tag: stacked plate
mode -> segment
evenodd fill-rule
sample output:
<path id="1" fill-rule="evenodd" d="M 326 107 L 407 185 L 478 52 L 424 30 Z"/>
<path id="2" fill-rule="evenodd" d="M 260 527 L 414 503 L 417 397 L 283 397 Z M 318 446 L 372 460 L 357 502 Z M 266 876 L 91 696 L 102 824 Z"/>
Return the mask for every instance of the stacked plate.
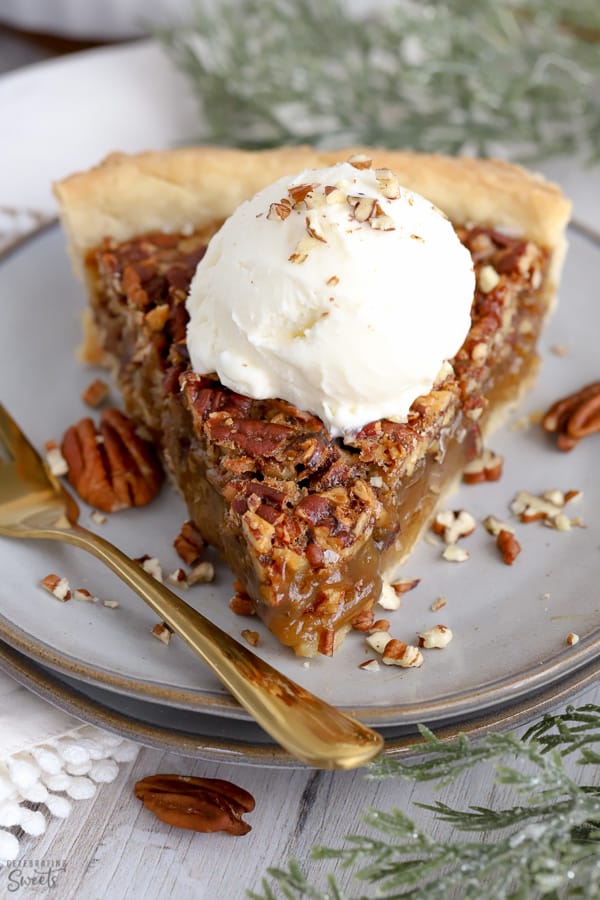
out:
<path id="1" fill-rule="evenodd" d="M 494 436 L 493 449 L 506 458 L 501 482 L 462 488 L 452 506 L 469 509 L 479 521 L 490 513 L 506 520 L 511 500 L 519 490 L 579 489 L 584 493 L 576 513 L 588 526 L 562 533 L 539 524 L 516 525 L 523 551 L 513 566 L 503 566 L 494 542 L 481 525 L 468 540 L 470 559 L 460 566 L 441 559 L 441 546 L 423 541 L 406 565 L 406 576 L 422 579 L 392 618 L 392 634 L 410 643 L 418 632 L 438 622 L 451 626 L 455 637 L 446 649 L 428 651 L 422 670 L 381 669 L 374 674 L 358 667 L 368 657 L 362 637 L 353 632 L 333 659 L 296 660 L 260 625 L 259 653 L 304 686 L 384 732 L 389 754 L 414 753 L 417 723 L 424 722 L 448 737 L 461 728 L 474 734 L 518 723 L 592 683 L 600 654 L 599 578 L 600 482 L 597 476 L 597 439 L 585 441 L 571 454 L 559 453 L 530 416 L 563 395 L 599 378 L 596 347 L 600 316 L 594 285 L 600 259 L 600 242 L 592 227 L 574 227 L 559 307 L 544 336 L 542 373 L 538 386 L 506 429 Z M 68 546 L 0 540 L 0 666 L 36 691 L 74 714 L 146 743 L 197 756 L 272 765 L 294 765 L 252 722 L 187 648 L 175 637 L 167 647 L 152 637 L 153 614 L 96 561 Z M 79 395 L 97 373 L 83 369 L 76 356 L 84 291 L 71 274 L 60 229 L 55 224 L 0 258 L 0 291 L 3 313 L 0 346 L 1 398 L 38 448 L 49 438 L 60 439 L 65 427 L 89 412 Z M 180 499 L 168 487 L 148 509 L 122 512 L 95 528 L 134 558 L 146 554 L 159 557 L 166 573 L 180 564 L 171 543 L 186 515 Z M 71 60 L 70 78 L 89 83 L 97 66 L 121 73 L 125 86 L 144 73 L 147 93 L 168 108 L 179 83 L 163 79 L 152 91 L 153 48 L 129 50 Z M 227 604 L 233 592 L 231 574 L 218 562 L 215 584 L 191 587 L 184 597 L 236 636 L 248 623 L 233 614 Z M 44 180 L 25 163 L 21 169 L 23 208 L 51 212 L 45 185 L 74 162 L 67 132 L 65 153 L 58 145 L 48 156 L 55 167 Z M 99 603 L 59 603 L 38 585 L 52 571 L 101 598 Z M 38 77 L 21 78 L 21 106 L 31 97 L 31 117 L 58 76 L 37 66 Z M 96 144 L 99 157 L 106 142 L 118 147 L 122 122 L 118 118 Z M 579 634 L 579 643 L 568 647 L 565 638 L 570 631 Z M 448 601 L 437 613 L 431 609 L 441 595 Z M 6 152 L 17 160 L 20 147 L 11 143 Z M 91 525 L 89 509 L 82 509 L 82 522 Z M 19 197 L 19 185 L 10 184 L 13 201 Z M 102 605 L 104 599 L 119 601 L 116 609 Z"/>

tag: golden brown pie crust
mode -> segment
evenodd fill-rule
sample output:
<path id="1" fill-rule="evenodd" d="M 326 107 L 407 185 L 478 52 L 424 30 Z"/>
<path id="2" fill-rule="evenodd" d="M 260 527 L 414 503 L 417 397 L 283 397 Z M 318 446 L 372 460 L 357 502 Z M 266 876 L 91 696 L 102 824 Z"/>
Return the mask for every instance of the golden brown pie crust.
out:
<path id="1" fill-rule="evenodd" d="M 115 152 L 94 168 L 57 182 L 54 188 L 74 259 L 79 268 L 82 255 L 108 235 L 119 241 L 150 231 L 185 231 L 228 218 L 241 203 L 278 178 L 310 168 L 327 167 L 361 152 L 373 158 L 375 166 L 393 169 L 401 184 L 427 197 L 455 223 L 473 223 L 518 234 L 551 249 L 555 262 L 554 273 L 562 261 L 564 246 L 564 231 L 572 206 L 556 185 L 518 166 L 501 161 L 431 155 L 360 147 L 321 152 L 309 147 L 287 147 L 255 152 L 208 146 L 127 155 Z"/>

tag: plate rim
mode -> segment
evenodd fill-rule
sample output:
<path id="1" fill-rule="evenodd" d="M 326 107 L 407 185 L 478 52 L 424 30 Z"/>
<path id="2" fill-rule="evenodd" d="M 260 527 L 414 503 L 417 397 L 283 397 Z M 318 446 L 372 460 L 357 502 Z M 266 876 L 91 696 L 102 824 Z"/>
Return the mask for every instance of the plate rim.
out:
<path id="1" fill-rule="evenodd" d="M 84 722 L 104 729 L 152 749 L 178 753 L 182 756 L 211 762 L 285 769 L 309 769 L 307 765 L 291 757 L 286 751 L 274 744 L 223 738 L 186 732 L 145 722 L 105 706 L 62 681 L 56 676 L 0 640 L 0 668 L 21 685 L 58 708 Z M 502 732 L 514 729 L 576 697 L 596 684 L 598 679 L 597 668 L 593 661 L 561 682 L 560 686 L 549 685 L 532 695 L 527 695 L 514 703 L 465 721 L 432 728 L 439 740 L 447 743 L 463 735 L 474 741 L 493 731 Z M 422 741 L 418 731 L 398 736 L 385 736 L 384 757 L 404 761 L 421 755 Z"/>
<path id="2" fill-rule="evenodd" d="M 437 698 L 433 701 L 389 708 L 338 706 L 345 712 L 374 727 L 390 727 L 415 724 L 422 721 L 440 722 L 460 716 L 470 717 L 480 711 L 491 711 L 509 702 L 511 698 L 520 698 L 554 686 L 586 666 L 597 662 L 600 654 L 600 628 L 575 647 L 566 648 L 551 663 L 531 665 L 528 670 L 491 683 L 488 688 L 469 693 L 468 700 L 460 695 Z M 28 634 L 12 624 L 0 612 L 0 640 L 38 664 L 77 680 L 137 699 L 227 718 L 250 721 L 251 717 L 235 699 L 227 694 L 200 693 L 130 678 L 88 665 L 50 647 L 42 641 L 33 642 Z"/>

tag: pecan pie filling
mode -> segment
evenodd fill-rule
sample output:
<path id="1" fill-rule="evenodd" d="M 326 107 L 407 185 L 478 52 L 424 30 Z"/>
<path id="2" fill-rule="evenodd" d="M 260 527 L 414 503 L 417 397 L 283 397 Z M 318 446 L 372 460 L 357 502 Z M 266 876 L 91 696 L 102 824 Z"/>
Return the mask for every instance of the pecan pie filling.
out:
<path id="1" fill-rule="evenodd" d="M 128 412 L 150 432 L 167 470 L 186 501 L 191 519 L 243 582 L 260 615 L 277 637 L 300 655 L 331 654 L 358 615 L 377 601 L 383 580 L 409 552 L 442 494 L 481 448 L 481 436 L 499 409 L 516 398 L 537 371 L 536 343 L 549 303 L 546 281 L 549 254 L 545 247 L 483 227 L 454 226 L 459 238 L 471 253 L 477 277 L 470 332 L 446 373 L 430 393 L 415 400 L 405 424 L 384 419 L 367 424 L 351 437 L 333 439 L 319 418 L 282 400 L 254 400 L 225 388 L 214 374 L 196 375 L 191 368 L 186 343 L 186 298 L 189 284 L 217 224 L 188 235 L 152 233 L 118 243 L 108 238 L 85 256 L 95 330 L 109 361 L 113 364 Z"/>

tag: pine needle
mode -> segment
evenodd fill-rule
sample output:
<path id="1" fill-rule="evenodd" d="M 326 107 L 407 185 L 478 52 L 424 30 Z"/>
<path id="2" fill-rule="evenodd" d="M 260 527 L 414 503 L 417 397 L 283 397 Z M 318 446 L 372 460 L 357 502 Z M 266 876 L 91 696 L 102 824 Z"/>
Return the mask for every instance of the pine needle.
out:
<path id="1" fill-rule="evenodd" d="M 356 881 L 376 886 L 374 894 L 352 893 L 352 900 L 374 897 L 443 900 L 456 895 L 465 900 L 533 900 L 537 898 L 600 898 L 600 787 L 598 783 L 600 756 L 593 748 L 600 746 L 600 706 L 590 704 L 577 708 L 570 706 L 562 715 L 546 715 L 521 738 L 513 734 L 490 735 L 473 744 L 464 734 L 449 743 L 441 742 L 429 729 L 421 728 L 423 756 L 411 764 L 382 758 L 369 766 L 369 778 L 399 778 L 415 782 L 436 780 L 439 785 L 448 784 L 463 772 L 483 763 L 494 763 L 495 782 L 513 787 L 519 802 L 500 810 L 476 805 L 459 810 L 441 802 L 416 805 L 432 813 L 434 818 L 451 824 L 454 832 L 450 840 L 434 840 L 403 811 L 368 810 L 363 819 L 374 835 L 348 835 L 342 848 L 313 847 L 312 858 L 333 860 L 352 871 Z M 279 894 L 264 881 L 264 894 L 251 894 L 255 900 L 278 900 L 282 896 L 294 900 L 345 900 L 333 873 L 324 892 L 313 886 L 295 861 L 286 869 L 268 870 Z M 580 785 L 565 770 L 562 757 L 575 753 L 577 763 L 591 767 L 596 784 Z M 462 831 L 485 835 L 485 841 L 459 839 Z"/>

